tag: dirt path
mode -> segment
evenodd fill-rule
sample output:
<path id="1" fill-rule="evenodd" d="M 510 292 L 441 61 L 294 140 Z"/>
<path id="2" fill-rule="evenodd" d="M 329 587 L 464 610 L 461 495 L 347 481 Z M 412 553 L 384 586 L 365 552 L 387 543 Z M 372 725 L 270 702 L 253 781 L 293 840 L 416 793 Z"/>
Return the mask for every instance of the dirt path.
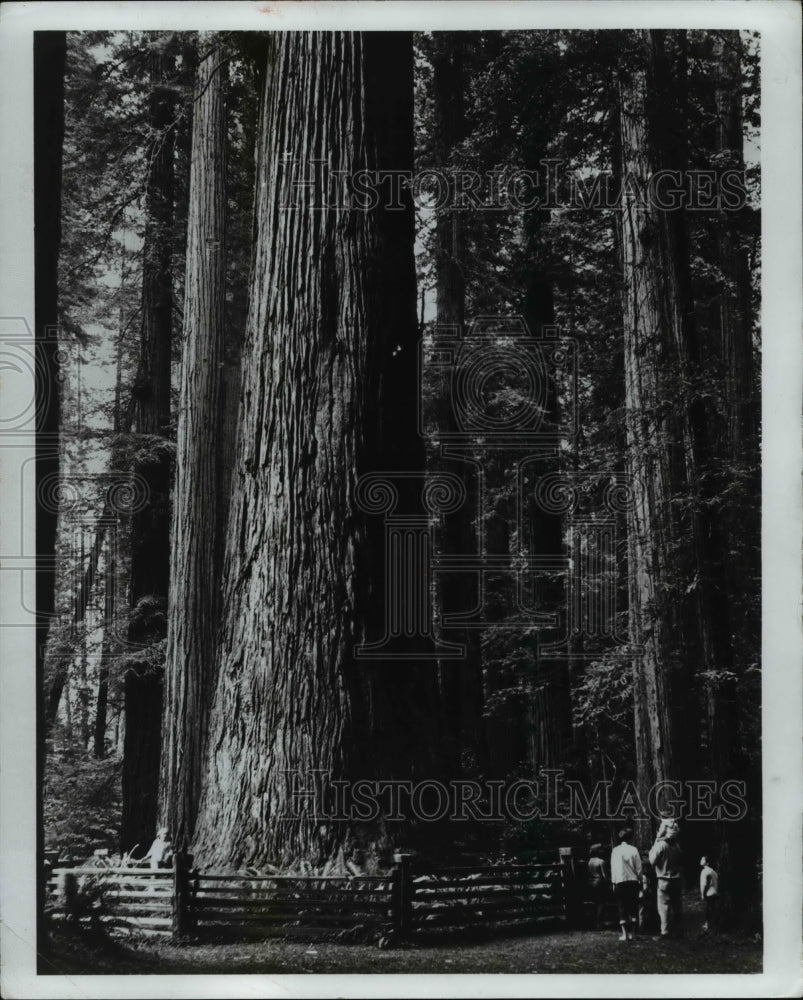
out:
<path id="1" fill-rule="evenodd" d="M 578 931 L 515 936 L 479 943 L 403 947 L 380 949 L 373 945 L 271 941 L 235 944 L 157 945 L 152 943 L 92 949 L 60 948 L 60 954 L 49 971 L 71 973 L 302 973 L 664 973 L 759 973 L 762 965 L 761 943 L 723 936 L 703 936 L 697 930 L 678 940 L 664 940 L 648 937 L 621 944 L 614 929 L 599 932 Z"/>

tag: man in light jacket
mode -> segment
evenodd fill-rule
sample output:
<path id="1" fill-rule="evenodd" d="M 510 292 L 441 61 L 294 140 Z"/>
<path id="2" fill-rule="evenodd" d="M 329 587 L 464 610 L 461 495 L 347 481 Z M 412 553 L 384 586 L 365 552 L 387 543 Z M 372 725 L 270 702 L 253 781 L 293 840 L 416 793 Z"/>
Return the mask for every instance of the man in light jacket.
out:
<path id="1" fill-rule="evenodd" d="M 682 855 L 678 840 L 677 827 L 670 827 L 664 831 L 662 825 L 663 836 L 658 837 L 649 852 L 649 860 L 654 867 L 657 880 L 657 907 L 661 924 L 661 937 L 681 936 L 682 904 Z"/>

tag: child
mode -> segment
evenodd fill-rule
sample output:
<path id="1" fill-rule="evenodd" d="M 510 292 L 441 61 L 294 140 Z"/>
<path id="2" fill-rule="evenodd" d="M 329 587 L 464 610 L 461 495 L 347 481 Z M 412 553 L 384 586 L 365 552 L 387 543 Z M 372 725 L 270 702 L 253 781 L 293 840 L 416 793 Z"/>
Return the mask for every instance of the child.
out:
<path id="1" fill-rule="evenodd" d="M 716 926 L 716 913 L 718 893 L 718 877 L 716 872 L 710 865 L 705 855 L 700 860 L 701 871 L 700 878 L 700 888 L 701 898 L 705 907 L 705 922 L 703 926 L 704 931 L 714 930 Z"/>
<path id="2" fill-rule="evenodd" d="M 160 827 L 157 832 L 157 836 L 143 860 L 148 860 L 151 868 L 169 867 L 172 861 L 173 851 L 171 840 L 167 827 Z"/>
<path id="3" fill-rule="evenodd" d="M 678 839 L 680 835 L 680 829 L 678 821 L 674 817 L 667 813 L 663 813 L 661 822 L 656 837 L 657 840 L 666 839 Z"/>

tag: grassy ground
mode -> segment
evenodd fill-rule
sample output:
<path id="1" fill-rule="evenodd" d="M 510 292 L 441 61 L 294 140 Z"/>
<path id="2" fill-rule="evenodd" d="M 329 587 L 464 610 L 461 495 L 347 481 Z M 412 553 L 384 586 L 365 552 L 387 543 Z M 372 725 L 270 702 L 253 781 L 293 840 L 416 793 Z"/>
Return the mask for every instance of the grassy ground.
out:
<path id="1" fill-rule="evenodd" d="M 319 942 L 313 943 L 273 940 L 244 943 L 172 945 L 151 939 L 139 942 L 68 937 L 62 934 L 55 938 L 51 961 L 41 966 L 41 973 L 91 974 L 154 973 L 178 974 L 209 973 L 502 973 L 758 973 L 762 966 L 762 943 L 736 936 L 703 934 L 700 909 L 691 896 L 686 905 L 684 938 L 664 940 L 646 936 L 629 943 L 620 943 L 615 928 L 598 931 L 565 931 L 509 936 L 475 943 L 457 942 L 425 946 L 411 945 L 382 949 L 372 945 Z"/>

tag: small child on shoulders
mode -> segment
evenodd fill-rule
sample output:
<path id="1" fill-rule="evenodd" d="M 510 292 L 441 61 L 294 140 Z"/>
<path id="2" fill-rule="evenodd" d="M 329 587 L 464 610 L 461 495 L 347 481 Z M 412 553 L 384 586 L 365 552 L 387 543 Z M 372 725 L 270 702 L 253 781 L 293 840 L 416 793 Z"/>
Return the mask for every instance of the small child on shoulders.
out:
<path id="1" fill-rule="evenodd" d="M 680 827 L 678 821 L 672 816 L 668 814 L 664 814 L 661 821 L 656 838 L 658 840 L 664 839 L 665 840 L 679 839 L 680 833 Z"/>

